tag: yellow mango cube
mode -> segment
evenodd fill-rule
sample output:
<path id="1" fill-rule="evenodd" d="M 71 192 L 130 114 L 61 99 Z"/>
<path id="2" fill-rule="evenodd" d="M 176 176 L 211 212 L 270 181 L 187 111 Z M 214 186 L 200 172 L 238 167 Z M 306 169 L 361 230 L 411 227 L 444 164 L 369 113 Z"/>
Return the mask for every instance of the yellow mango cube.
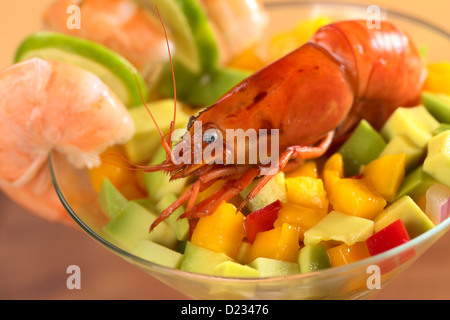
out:
<path id="1" fill-rule="evenodd" d="M 344 161 L 342 155 L 339 153 L 334 153 L 331 157 L 326 160 L 323 170 L 330 170 L 335 171 L 337 172 L 339 177 L 343 178 L 344 176 Z"/>
<path id="2" fill-rule="evenodd" d="M 293 51 L 308 41 L 315 32 L 321 27 L 331 22 L 330 18 L 324 17 L 319 17 L 307 20 L 303 20 L 296 25 L 293 29 L 281 32 L 274 35 L 270 41 L 268 51 L 268 57 L 269 61 L 273 61 L 280 58 Z"/>
<path id="3" fill-rule="evenodd" d="M 392 202 L 396 199 L 397 193 L 405 175 L 405 168 L 406 156 L 405 152 L 400 154 L 394 154 L 381 157 L 371 161 L 363 170 L 364 178 L 374 189 L 377 192 L 389 202 Z"/>
<path id="4" fill-rule="evenodd" d="M 257 258 L 260 257 L 285 261 L 290 262 L 297 262 L 299 247 L 299 230 L 296 228 L 284 222 L 283 225 L 270 230 L 258 233 L 250 250 L 248 261 L 251 262 Z"/>
<path id="5" fill-rule="evenodd" d="M 330 197 L 333 192 L 334 188 L 336 184 L 341 178 L 336 171 L 332 170 L 324 170 L 322 174 L 323 176 L 323 180 L 325 191 L 326 191 L 328 196 Z"/>
<path id="6" fill-rule="evenodd" d="M 432 63 L 427 65 L 428 74 L 424 84 L 423 90 L 432 92 L 437 93 L 441 93 L 445 94 L 450 95 L 450 62 L 446 61 L 438 62 Z"/>
<path id="7" fill-rule="evenodd" d="M 229 203 L 223 202 L 219 207 L 212 215 L 200 218 L 194 231 L 191 238 L 191 242 L 196 245 L 218 252 L 222 252 L 235 259 L 240 248 L 245 235 L 244 224 L 244 216 L 241 212 L 236 213 L 236 207 Z"/>
<path id="8" fill-rule="evenodd" d="M 141 184 L 135 171 L 127 169 L 128 164 L 125 160 L 125 152 L 121 146 L 111 146 L 100 155 L 102 161 L 100 165 L 89 170 L 88 172 L 91 184 L 96 191 L 99 192 L 106 177 L 128 200 L 142 198 L 146 195 L 143 188 L 141 188 Z"/>
<path id="9" fill-rule="evenodd" d="M 333 192 L 330 197 L 330 202 L 334 210 L 351 215 L 368 219 L 372 219 L 383 210 L 387 203 L 385 199 L 368 185 L 366 182 L 361 179 L 344 178 L 339 180 L 336 184 Z"/>
<path id="10" fill-rule="evenodd" d="M 318 171 L 316 162 L 312 160 L 310 160 L 299 166 L 299 167 L 292 171 L 286 174 L 286 178 L 293 178 L 301 176 L 308 176 L 314 178 L 318 178 Z"/>
<path id="11" fill-rule="evenodd" d="M 199 193 L 196 199 L 195 203 L 197 204 L 205 200 L 212 195 L 217 191 L 221 189 L 224 183 L 224 180 L 219 180 L 214 183 L 208 188 Z M 188 187 L 192 187 L 192 185 Z"/>
<path id="12" fill-rule="evenodd" d="M 278 214 L 278 218 L 274 221 L 274 227 L 281 227 L 285 222 L 292 226 L 298 228 L 299 232 L 299 240 L 303 242 L 303 236 L 305 232 L 315 225 L 322 219 L 327 215 L 327 211 L 322 209 L 315 209 L 304 207 L 291 203 L 287 203 L 283 205 Z"/>
<path id="13" fill-rule="evenodd" d="M 304 176 L 293 178 L 287 178 L 286 183 L 287 197 L 289 202 L 297 204 L 306 207 L 320 209 L 328 209 L 329 202 L 327 196 L 324 186 L 323 181 L 320 179 Z"/>
<path id="14" fill-rule="evenodd" d="M 328 249 L 327 251 L 332 267 L 335 267 L 351 263 L 370 257 L 370 253 L 369 252 L 365 241 L 361 241 L 354 244 L 350 246 L 345 243 Z"/>
<path id="15" fill-rule="evenodd" d="M 257 52 L 257 48 L 253 47 L 250 47 L 236 56 L 231 59 L 227 64 L 228 66 L 232 68 L 248 70 L 252 71 L 256 71 L 264 67 L 265 63 Z"/>
<path id="16" fill-rule="evenodd" d="M 322 174 L 323 178 L 324 186 L 328 196 L 330 196 L 335 185 L 338 180 L 344 178 L 344 163 L 342 155 L 339 153 L 335 153 L 325 162 Z"/>

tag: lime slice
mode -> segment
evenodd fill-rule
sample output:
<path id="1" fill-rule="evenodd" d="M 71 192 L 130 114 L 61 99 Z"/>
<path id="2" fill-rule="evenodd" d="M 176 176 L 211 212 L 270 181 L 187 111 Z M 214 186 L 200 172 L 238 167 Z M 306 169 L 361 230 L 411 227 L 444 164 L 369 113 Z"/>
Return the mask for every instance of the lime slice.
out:
<path id="1" fill-rule="evenodd" d="M 167 29 L 169 39 L 174 43 L 175 47 L 174 57 L 178 59 L 188 68 L 195 73 L 199 73 L 215 69 L 217 67 L 219 58 L 219 49 L 211 26 L 207 16 L 202 7 L 197 0 L 134 0 L 148 10 L 159 20 L 156 10 L 155 5 L 156 4 L 161 15 L 163 22 Z"/>
<path id="2" fill-rule="evenodd" d="M 110 87 L 127 107 L 131 107 L 142 105 L 142 101 L 136 81 L 136 78 L 142 91 L 144 97 L 147 97 L 147 89 L 144 81 L 133 65 L 120 55 L 101 45 L 84 39 L 57 33 L 49 32 L 40 32 L 32 35 L 27 38 L 22 42 L 17 51 L 15 57 L 15 62 L 26 60 L 30 58 L 36 57 L 61 61 L 78 66 L 95 74 L 106 84 Z"/>
<path id="3" fill-rule="evenodd" d="M 227 67 L 218 68 L 208 73 L 198 74 L 192 72 L 178 60 L 174 60 L 173 64 L 176 82 L 176 87 L 177 99 L 194 106 L 199 107 L 209 106 L 215 102 L 223 95 L 246 78 L 251 75 L 252 71 L 243 70 Z M 166 98 L 174 98 L 172 74 L 170 64 L 166 64 L 162 70 L 159 77 L 155 83 L 155 86 L 150 89 L 150 95 L 155 97 L 162 96 Z"/>

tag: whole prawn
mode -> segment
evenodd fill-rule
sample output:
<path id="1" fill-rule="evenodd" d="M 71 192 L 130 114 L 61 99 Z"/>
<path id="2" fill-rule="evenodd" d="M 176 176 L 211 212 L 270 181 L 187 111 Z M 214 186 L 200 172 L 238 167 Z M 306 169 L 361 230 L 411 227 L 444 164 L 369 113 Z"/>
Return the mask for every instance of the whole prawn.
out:
<path id="1" fill-rule="evenodd" d="M 199 149 L 203 151 L 217 139 L 211 130 L 225 138 L 227 129 L 257 130 L 264 129 L 277 129 L 279 133 L 278 145 L 279 156 L 276 160 L 276 172 L 282 171 L 291 159 L 298 160 L 321 157 L 335 140 L 345 136 L 361 118 L 365 118 L 378 129 L 398 106 L 412 106 L 418 104 L 420 91 L 426 75 L 426 69 L 417 49 L 409 37 L 390 22 L 382 22 L 379 29 L 369 29 L 364 21 L 354 20 L 333 23 L 323 27 L 316 32 L 308 43 L 264 68 L 243 81 L 191 121 L 184 139 L 175 146 L 183 145 L 183 153 L 193 153 Z M 171 179 L 191 176 L 197 178 L 191 187 L 160 215 L 151 226 L 151 230 L 178 208 L 186 203 L 185 213 L 178 217 L 192 219 L 212 214 L 222 201 L 228 201 L 237 195 L 255 179 L 261 176 L 261 170 L 266 166 L 259 160 L 254 164 L 247 162 L 236 166 L 226 162 L 211 164 L 207 161 L 192 164 L 175 162 L 170 144 L 162 135 L 162 142 L 167 152 L 167 159 L 161 164 L 144 168 L 148 172 L 162 170 L 170 174 Z M 274 173 L 262 177 L 236 210 L 241 210 L 261 189 L 273 177 Z M 197 195 L 219 180 L 224 180 L 223 187 L 201 202 L 196 204 Z M 194 120 L 201 122 L 204 134 L 201 140 L 195 139 Z M 231 144 L 223 142 L 223 153 L 237 154 L 237 143 Z M 245 159 L 250 159 L 250 148 L 245 148 Z"/>

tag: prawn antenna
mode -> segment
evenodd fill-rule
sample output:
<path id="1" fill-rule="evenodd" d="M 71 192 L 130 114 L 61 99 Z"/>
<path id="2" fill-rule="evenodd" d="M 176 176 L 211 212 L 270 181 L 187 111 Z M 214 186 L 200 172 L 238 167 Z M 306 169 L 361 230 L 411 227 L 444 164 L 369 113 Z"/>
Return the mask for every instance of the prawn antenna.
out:
<path id="1" fill-rule="evenodd" d="M 172 146 L 172 134 L 174 130 L 176 121 L 177 105 L 176 84 L 175 75 L 172 58 L 170 46 L 166 29 L 162 18 L 157 5 L 155 4 L 156 11 L 160 20 L 164 33 L 167 47 L 171 69 L 173 82 L 174 98 L 174 112 L 173 119 L 170 125 L 170 128 L 168 140 L 168 144 L 171 148 Z M 170 154 L 167 154 L 168 160 L 170 160 L 169 155 Z"/>
<path id="2" fill-rule="evenodd" d="M 143 95 L 136 73 L 133 73 L 133 75 L 137 84 L 138 90 L 142 101 L 146 109 L 150 116 L 158 131 L 160 136 L 161 136 L 161 143 L 162 143 L 167 155 L 167 157 L 170 157 L 171 153 L 171 149 L 168 142 L 166 141 L 165 136 L 156 121 Z"/>
<path id="3" fill-rule="evenodd" d="M 115 167 L 133 171 L 141 171 L 145 172 L 164 171 L 170 172 L 173 168 L 173 164 L 170 162 L 164 162 L 160 164 L 150 166 L 146 165 L 141 165 L 134 163 L 121 154 L 113 153 L 104 153 L 99 157 L 91 157 L 94 159 L 101 162 Z"/>

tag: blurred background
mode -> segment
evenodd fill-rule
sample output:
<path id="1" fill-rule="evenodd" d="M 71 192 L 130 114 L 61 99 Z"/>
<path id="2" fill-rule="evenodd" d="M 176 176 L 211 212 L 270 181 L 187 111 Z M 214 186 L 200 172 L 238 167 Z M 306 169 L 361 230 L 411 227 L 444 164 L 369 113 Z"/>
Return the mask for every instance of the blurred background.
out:
<path id="1" fill-rule="evenodd" d="M 0 299 L 183 299 L 187 297 L 164 285 L 102 247 L 81 231 L 58 224 L 46 222 L 23 210 L 0 193 Z M 406 271 L 380 290 L 375 299 L 450 299 L 450 232 L 436 243 Z M 41 13 L 53 1 L 49 0 L 16 0 L 0 2 L 0 37 L 2 44 L 0 54 L 0 68 L 10 66 L 16 47 L 26 35 L 41 28 Z M 448 16 L 450 9 L 450 1 L 442 0 L 398 0 L 394 2 L 385 0 L 345 1 L 377 5 L 413 15 L 450 31 Z M 74 264 L 81 268 L 81 290 L 70 290 L 66 288 L 67 267 Z M 268 2 L 278 2 L 278 0 L 269 0 Z"/>

